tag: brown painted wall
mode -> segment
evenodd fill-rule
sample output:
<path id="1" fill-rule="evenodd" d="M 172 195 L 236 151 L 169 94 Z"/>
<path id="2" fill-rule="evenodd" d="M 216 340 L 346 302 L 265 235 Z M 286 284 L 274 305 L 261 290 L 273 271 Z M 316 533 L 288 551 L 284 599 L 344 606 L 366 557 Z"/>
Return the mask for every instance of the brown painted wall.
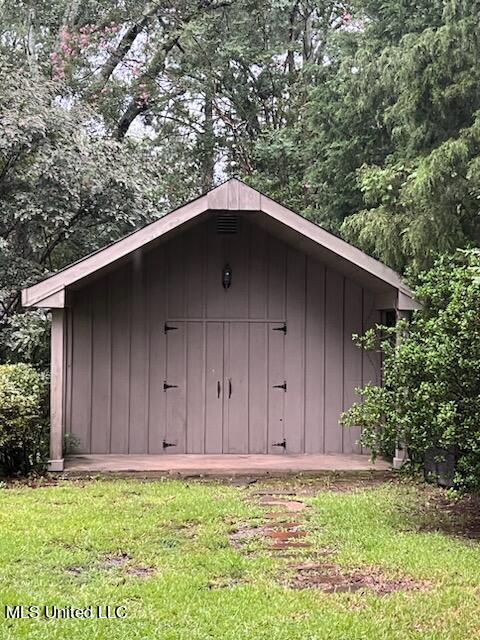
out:
<path id="1" fill-rule="evenodd" d="M 217 235 L 214 219 L 203 223 L 77 292 L 70 313 L 70 334 L 67 364 L 67 430 L 80 440 L 79 452 L 105 453 L 216 452 L 283 452 L 283 448 L 272 446 L 286 439 L 287 452 L 359 452 L 357 431 L 338 427 L 339 414 L 355 400 L 355 388 L 370 380 L 379 382 L 380 364 L 378 357 L 362 353 L 352 342 L 351 333 L 360 333 L 379 320 L 372 293 L 287 245 L 245 219 L 240 220 L 238 235 Z M 221 285 L 222 268 L 228 261 L 233 271 L 232 287 L 226 292 Z M 163 391 L 164 381 L 179 386 Z M 273 387 L 287 381 L 287 391 Z M 164 333 L 165 322 L 177 328 Z M 163 440 L 177 446 L 163 449 Z M 286 322 L 288 332 L 276 331 Z"/>

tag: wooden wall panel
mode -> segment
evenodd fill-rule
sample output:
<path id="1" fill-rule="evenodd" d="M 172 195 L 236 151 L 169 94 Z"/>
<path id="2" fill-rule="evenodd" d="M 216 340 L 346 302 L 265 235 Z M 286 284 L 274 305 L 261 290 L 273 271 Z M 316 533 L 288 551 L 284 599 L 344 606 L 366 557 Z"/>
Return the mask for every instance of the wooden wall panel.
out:
<path id="1" fill-rule="evenodd" d="M 167 256 L 167 316 L 170 318 L 185 318 L 185 313 L 186 287 L 185 278 L 186 262 L 187 260 L 185 250 L 186 239 L 182 236 L 175 238 L 168 243 L 165 249 Z"/>
<path id="2" fill-rule="evenodd" d="M 166 399 L 165 441 L 175 446 L 165 448 L 165 453 L 186 453 L 186 404 L 187 400 L 186 391 L 186 352 L 187 322 L 177 322 L 177 329 L 167 333 L 166 362 L 166 383 L 175 386 L 163 391 Z"/>
<path id="3" fill-rule="evenodd" d="M 249 363 L 248 387 L 249 401 L 248 440 L 248 451 L 252 453 L 267 453 L 268 398 L 269 394 L 268 385 L 268 332 L 272 330 L 272 325 L 265 323 L 255 322 L 249 324 L 249 343 L 248 347 Z"/>
<path id="4" fill-rule="evenodd" d="M 187 404 L 186 423 L 186 453 L 203 453 L 205 440 L 204 427 L 205 423 L 204 408 L 205 387 L 204 344 L 204 322 L 194 321 L 196 322 L 187 322 L 186 352 L 186 400 Z"/>
<path id="5" fill-rule="evenodd" d="M 163 390 L 163 384 L 166 379 L 166 334 L 164 329 L 166 320 L 166 312 L 165 305 L 167 286 L 165 250 L 161 249 L 149 255 L 147 260 L 148 276 L 148 302 L 147 306 L 149 318 L 149 354 L 148 387 L 149 404 L 148 417 L 148 452 L 154 454 L 163 452 L 162 444 L 164 436 L 166 412 L 166 395 Z"/>
<path id="6" fill-rule="evenodd" d="M 108 279 L 103 279 L 92 288 L 92 400 L 91 423 L 91 453 L 106 453 L 110 452 L 111 398 L 111 346 L 110 323 L 109 285 Z"/>
<path id="7" fill-rule="evenodd" d="M 72 400 L 73 365 L 73 315 L 71 307 L 64 310 L 66 323 L 66 352 L 65 363 L 66 367 L 65 371 L 66 379 L 66 387 L 65 410 L 64 418 L 65 422 L 63 427 L 64 431 L 64 434 L 71 433 Z"/>
<path id="8" fill-rule="evenodd" d="M 344 316 L 344 277 L 328 268 L 326 272 L 325 319 L 325 453 L 342 453 L 342 432 L 338 421 L 343 408 L 343 342 L 344 332 L 343 328 Z"/>
<path id="9" fill-rule="evenodd" d="M 264 231 L 254 227 L 250 227 L 249 265 L 249 274 L 248 291 L 249 295 L 248 304 L 248 317 L 251 319 L 263 319 L 267 318 L 267 247 L 267 238 Z"/>
<path id="10" fill-rule="evenodd" d="M 130 314 L 131 320 L 130 343 L 130 401 L 129 424 L 129 453 L 143 453 L 148 451 L 148 391 L 147 376 L 149 369 L 149 320 L 146 310 L 146 272 L 144 258 L 140 258 L 133 264 L 131 281 L 132 293 L 130 297 Z"/>
<path id="11" fill-rule="evenodd" d="M 362 352 L 352 339 L 353 334 L 361 335 L 363 322 L 362 314 L 363 304 L 363 293 L 361 287 L 347 279 L 345 285 L 344 332 L 343 388 L 343 411 L 347 409 L 360 398 L 354 389 L 361 386 L 362 374 Z M 343 444 L 342 449 L 344 453 L 361 453 L 361 447 L 358 443 L 361 433 L 359 428 L 342 427 L 343 437 Z"/>
<path id="12" fill-rule="evenodd" d="M 194 229 L 188 232 L 185 236 L 182 256 L 178 255 L 177 260 L 185 260 L 185 297 L 186 317 L 191 318 L 200 318 L 203 316 L 204 304 L 204 288 L 206 276 L 206 259 L 207 257 L 205 244 L 207 239 L 206 232 L 206 225 L 202 225 L 198 230 Z"/>
<path id="13" fill-rule="evenodd" d="M 224 317 L 225 311 L 225 299 L 226 293 L 222 287 L 222 270 L 225 264 L 223 248 L 223 236 L 215 234 L 215 225 L 209 223 L 207 231 L 207 255 L 206 259 L 207 263 L 206 278 L 206 290 L 205 311 L 206 317 L 212 319 Z"/>
<path id="14" fill-rule="evenodd" d="M 224 322 L 206 322 L 205 348 L 206 376 L 205 407 L 205 453 L 222 453 L 223 445 L 223 405 L 224 383 Z"/>
<path id="15" fill-rule="evenodd" d="M 224 264 L 229 263 L 232 270 L 232 284 L 230 288 L 223 291 L 225 303 L 224 312 L 224 317 L 233 319 L 248 318 L 249 269 L 248 265 L 249 253 L 248 239 L 249 240 L 248 226 L 243 221 L 239 226 L 238 234 L 226 235 L 223 236 L 223 242 Z M 221 283 L 221 273 L 218 273 L 216 281 Z"/>
<path id="16" fill-rule="evenodd" d="M 304 426 L 305 360 L 305 287 L 306 259 L 304 254 L 289 247 L 287 255 L 286 292 L 286 316 L 287 332 L 285 338 L 285 377 L 287 384 L 287 391 L 285 395 L 285 436 L 287 443 L 287 453 L 300 453 L 304 451 Z"/>
<path id="17" fill-rule="evenodd" d="M 224 426 L 224 442 L 223 451 L 231 453 L 248 453 L 248 430 L 249 418 L 248 375 L 249 371 L 248 360 L 249 353 L 248 340 L 249 327 L 247 322 L 227 322 L 224 329 L 228 337 L 228 345 L 225 351 L 224 398 L 226 419 Z"/>
<path id="18" fill-rule="evenodd" d="M 272 236 L 269 236 L 267 240 L 268 250 L 268 288 L 267 293 L 268 297 L 267 304 L 267 308 L 268 318 L 272 320 L 283 320 L 286 316 L 285 300 L 286 282 L 286 255 L 287 251 L 284 244 Z"/>
<path id="19" fill-rule="evenodd" d="M 128 286 L 131 280 L 130 269 L 126 267 L 115 272 L 110 278 L 111 342 L 111 423 L 110 452 L 128 454 L 130 397 L 130 306 L 127 302 L 131 293 Z"/>
<path id="20" fill-rule="evenodd" d="M 305 453 L 316 453 L 324 451 L 325 441 L 324 423 L 325 399 L 324 392 L 325 376 L 325 266 L 309 258 L 307 265 L 306 314 L 305 374 Z"/>
<path id="21" fill-rule="evenodd" d="M 66 430 L 75 436 L 76 442 L 75 451 L 79 453 L 90 453 L 91 411 L 92 376 L 92 318 L 90 296 L 90 291 L 85 289 L 77 294 L 75 298 L 75 304 L 72 321 L 72 365 L 71 369 L 72 381 L 71 388 L 72 388 L 70 424 Z"/>

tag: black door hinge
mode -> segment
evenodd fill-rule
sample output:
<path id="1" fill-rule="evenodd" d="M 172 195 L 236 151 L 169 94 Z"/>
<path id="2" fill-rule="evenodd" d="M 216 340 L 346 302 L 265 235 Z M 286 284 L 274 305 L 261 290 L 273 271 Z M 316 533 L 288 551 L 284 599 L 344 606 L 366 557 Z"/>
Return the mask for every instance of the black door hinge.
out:
<path id="1" fill-rule="evenodd" d="M 281 442 L 276 443 L 272 443 L 271 447 L 281 447 L 286 450 L 286 446 L 287 446 L 285 437 Z"/>
<path id="2" fill-rule="evenodd" d="M 275 385 L 274 384 L 272 388 L 274 388 L 283 389 L 286 393 L 287 389 L 287 383 L 285 380 L 283 384 Z"/>
<path id="3" fill-rule="evenodd" d="M 164 438 L 162 445 L 163 449 L 170 448 L 168 447 L 173 447 L 177 446 L 176 444 L 167 442 Z"/>
<path id="4" fill-rule="evenodd" d="M 164 391 L 166 391 L 171 388 L 177 388 L 178 386 L 179 385 L 169 384 L 165 381 L 164 382 L 163 387 Z"/>
<path id="5" fill-rule="evenodd" d="M 275 327 L 271 330 L 278 331 L 282 331 L 286 336 L 287 330 L 287 326 L 285 322 L 281 327 Z"/>
<path id="6" fill-rule="evenodd" d="M 178 327 L 168 325 L 166 322 L 164 325 L 164 333 L 165 333 L 169 332 L 167 331 L 178 330 Z"/>

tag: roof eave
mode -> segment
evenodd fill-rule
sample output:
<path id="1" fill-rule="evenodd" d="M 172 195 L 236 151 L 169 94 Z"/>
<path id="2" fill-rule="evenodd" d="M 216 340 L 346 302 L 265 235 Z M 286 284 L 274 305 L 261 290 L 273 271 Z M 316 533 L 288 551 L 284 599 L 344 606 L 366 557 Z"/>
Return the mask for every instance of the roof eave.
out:
<path id="1" fill-rule="evenodd" d="M 404 283 L 398 273 L 341 239 L 236 179 L 231 179 L 206 194 L 186 204 L 154 222 L 108 246 L 82 259 L 40 282 L 22 291 L 22 305 L 27 308 L 31 307 L 52 308 L 66 306 L 65 290 L 71 285 L 143 247 L 208 210 L 247 211 L 260 211 L 317 243 L 334 254 L 340 256 L 362 270 L 372 275 L 398 291 L 398 309 L 418 308 L 418 304 L 413 299 L 412 293 Z"/>

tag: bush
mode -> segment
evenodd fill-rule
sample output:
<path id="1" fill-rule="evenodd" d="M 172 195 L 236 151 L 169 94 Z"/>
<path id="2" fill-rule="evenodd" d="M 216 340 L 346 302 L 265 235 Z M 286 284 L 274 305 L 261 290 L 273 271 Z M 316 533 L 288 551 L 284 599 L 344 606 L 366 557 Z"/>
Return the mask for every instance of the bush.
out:
<path id="1" fill-rule="evenodd" d="M 24 474 L 32 470 L 44 468 L 48 457 L 48 413 L 47 391 L 48 387 L 46 377 L 39 373 L 30 365 L 24 363 L 0 365 L 0 461 L 7 473 L 20 473 Z"/>
<path id="2" fill-rule="evenodd" d="M 349 426 L 358 425 L 363 427 L 362 442 L 376 454 L 393 452 L 398 434 L 407 447 L 410 459 L 423 463 L 432 452 L 441 450 L 454 455 L 456 462 L 455 484 L 459 489 L 480 489 L 480 250 L 459 251 L 452 257 L 445 257 L 437 261 L 434 268 L 421 276 L 414 296 L 424 304 L 422 310 L 415 312 L 409 325 L 401 323 L 395 328 L 379 327 L 366 333 L 358 342 L 365 349 L 378 348 L 383 353 L 384 371 L 384 384 L 381 388 L 370 385 L 359 391 L 364 401 L 355 405 L 342 416 L 342 423 Z M 394 346 L 399 332 L 403 335 L 400 346 Z"/>

